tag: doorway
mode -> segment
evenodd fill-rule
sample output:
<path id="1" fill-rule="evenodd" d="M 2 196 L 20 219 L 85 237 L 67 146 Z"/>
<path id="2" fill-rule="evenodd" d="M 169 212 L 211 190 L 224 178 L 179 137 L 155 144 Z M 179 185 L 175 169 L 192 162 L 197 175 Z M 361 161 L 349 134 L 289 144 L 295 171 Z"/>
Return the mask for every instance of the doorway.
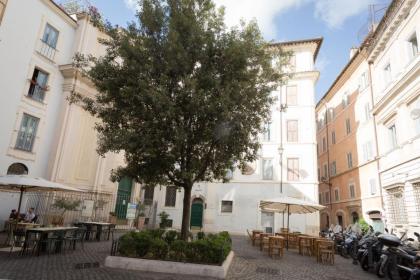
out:
<path id="1" fill-rule="evenodd" d="M 261 225 L 265 232 L 268 233 L 273 233 L 274 231 L 274 213 L 270 212 L 261 212 Z"/>
<path id="2" fill-rule="evenodd" d="M 126 219 L 127 209 L 128 204 L 130 201 L 131 197 L 132 183 L 132 179 L 128 177 L 124 177 L 119 181 L 118 186 L 117 197 L 116 201 L 115 212 L 118 219 Z"/>
<path id="3" fill-rule="evenodd" d="M 203 216 L 204 204 L 202 199 L 200 198 L 195 198 L 192 203 L 191 210 L 190 225 L 191 229 L 192 227 L 201 228 L 203 227 Z"/>

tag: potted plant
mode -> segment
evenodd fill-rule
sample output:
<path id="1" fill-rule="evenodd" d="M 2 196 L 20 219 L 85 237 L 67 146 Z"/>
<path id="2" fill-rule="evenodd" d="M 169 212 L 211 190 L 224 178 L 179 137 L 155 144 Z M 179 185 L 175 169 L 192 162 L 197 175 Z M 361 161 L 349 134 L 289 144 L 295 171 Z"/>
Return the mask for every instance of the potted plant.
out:
<path id="1" fill-rule="evenodd" d="M 161 229 L 164 229 L 168 227 L 171 227 L 169 218 L 169 214 L 164 211 L 163 211 L 159 213 L 160 220 L 160 224 L 159 225 Z"/>
<path id="2" fill-rule="evenodd" d="M 144 211 L 145 209 L 145 205 L 143 204 L 139 204 L 138 212 L 137 223 L 137 228 L 141 230 L 142 229 L 144 228 L 145 224 L 145 219 L 146 219 Z"/>
<path id="3" fill-rule="evenodd" d="M 53 205 L 56 209 L 62 210 L 62 212 L 57 215 L 53 215 L 52 217 L 51 224 L 55 226 L 62 226 L 64 223 L 64 216 L 67 211 L 73 211 L 77 209 L 80 206 L 81 202 L 80 200 L 70 200 L 63 198 L 57 198 Z"/>

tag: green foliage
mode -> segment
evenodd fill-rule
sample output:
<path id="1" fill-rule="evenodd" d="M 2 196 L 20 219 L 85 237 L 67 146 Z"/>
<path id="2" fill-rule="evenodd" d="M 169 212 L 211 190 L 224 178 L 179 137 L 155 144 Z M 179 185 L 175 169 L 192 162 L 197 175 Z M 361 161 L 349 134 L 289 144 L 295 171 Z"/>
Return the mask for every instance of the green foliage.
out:
<path id="1" fill-rule="evenodd" d="M 171 231 L 167 231 L 164 235 L 164 239 L 170 246 L 175 240 L 179 240 L 181 237 L 179 232 L 174 230 L 169 230 Z"/>
<path id="2" fill-rule="evenodd" d="M 113 181 L 128 176 L 145 185 L 175 186 L 190 191 L 194 182 L 219 180 L 228 181 L 227 170 L 255 160 L 260 146 L 258 136 L 263 130 L 263 124 L 269 117 L 273 100 L 270 93 L 287 78 L 282 69 L 288 62 L 288 55 L 277 46 L 265 43 L 256 22 L 243 23 L 229 31 L 224 23 L 223 9 L 217 9 L 211 0 L 174 1 L 170 0 L 144 0 L 139 2 L 137 21 L 126 28 L 107 26 L 105 30 L 109 36 L 109 40 L 101 41 L 108 49 L 102 58 L 86 57 L 77 53 L 74 60 L 74 66 L 91 80 L 98 90 L 98 94 L 91 98 L 74 91 L 68 100 L 78 103 L 99 120 L 96 125 L 98 136 L 98 154 L 103 155 L 109 152 L 124 152 L 125 164 L 112 172 Z M 184 202 L 185 213 L 182 225 L 182 237 L 187 238 L 190 203 Z M 90 16 L 97 15 L 96 11 L 92 11 Z"/>
<path id="3" fill-rule="evenodd" d="M 142 231 L 149 234 L 152 238 L 157 239 L 161 239 L 165 233 L 165 230 L 163 229 L 150 229 L 152 230 Z"/>
<path id="4" fill-rule="evenodd" d="M 158 216 L 160 217 L 160 228 L 164 229 L 168 227 L 169 225 L 169 214 L 164 211 L 160 212 Z"/>
<path id="5" fill-rule="evenodd" d="M 64 198 L 57 198 L 52 206 L 58 209 L 59 209 L 63 210 L 62 214 L 63 216 L 66 211 L 73 211 L 77 209 L 80 205 L 81 204 L 81 200 L 71 200 Z"/>
<path id="6" fill-rule="evenodd" d="M 152 258 L 159 259 L 165 259 L 167 255 L 169 250 L 169 246 L 164 240 L 160 239 L 153 239 L 150 245 L 150 251 Z"/>
<path id="7" fill-rule="evenodd" d="M 363 234 L 366 234 L 369 230 L 369 225 L 363 218 L 359 218 L 359 220 L 357 222 L 359 225 L 361 229 Z"/>
<path id="8" fill-rule="evenodd" d="M 198 232 L 197 235 L 197 239 L 203 239 L 205 237 L 205 233 L 203 232 Z"/>
<path id="9" fill-rule="evenodd" d="M 164 234 L 159 235 L 159 230 L 146 230 L 138 233 L 134 232 L 130 232 L 122 236 L 119 243 L 119 253 L 124 256 L 133 257 L 139 257 L 156 259 L 209 264 L 220 264 L 224 261 L 231 250 L 231 240 L 229 234 L 225 232 L 217 234 L 202 235 L 202 238 L 189 242 L 179 239 L 179 233 L 175 231 L 168 231 Z"/>

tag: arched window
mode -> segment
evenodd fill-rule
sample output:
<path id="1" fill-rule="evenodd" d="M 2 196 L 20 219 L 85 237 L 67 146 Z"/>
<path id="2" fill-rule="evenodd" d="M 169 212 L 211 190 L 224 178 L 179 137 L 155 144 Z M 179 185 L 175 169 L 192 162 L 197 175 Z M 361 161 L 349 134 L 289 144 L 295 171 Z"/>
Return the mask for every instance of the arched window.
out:
<path id="1" fill-rule="evenodd" d="M 25 164 L 19 163 L 13 163 L 8 167 L 7 174 L 10 175 L 27 175 L 28 173 L 28 169 Z"/>

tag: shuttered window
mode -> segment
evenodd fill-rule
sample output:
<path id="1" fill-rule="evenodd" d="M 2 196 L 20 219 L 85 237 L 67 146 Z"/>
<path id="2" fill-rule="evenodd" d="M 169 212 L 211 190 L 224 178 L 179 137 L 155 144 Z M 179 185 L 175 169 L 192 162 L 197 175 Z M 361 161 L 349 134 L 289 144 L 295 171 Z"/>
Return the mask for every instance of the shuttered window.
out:
<path id="1" fill-rule="evenodd" d="M 16 142 L 15 148 L 17 149 L 26 151 L 31 152 L 33 147 L 34 141 L 36 136 L 39 120 L 40 119 L 27 114 L 24 114 L 21 123 Z"/>
<path id="2" fill-rule="evenodd" d="M 298 181 L 299 179 L 299 159 L 297 158 L 288 158 L 287 161 L 288 175 L 288 180 L 291 181 Z"/>

